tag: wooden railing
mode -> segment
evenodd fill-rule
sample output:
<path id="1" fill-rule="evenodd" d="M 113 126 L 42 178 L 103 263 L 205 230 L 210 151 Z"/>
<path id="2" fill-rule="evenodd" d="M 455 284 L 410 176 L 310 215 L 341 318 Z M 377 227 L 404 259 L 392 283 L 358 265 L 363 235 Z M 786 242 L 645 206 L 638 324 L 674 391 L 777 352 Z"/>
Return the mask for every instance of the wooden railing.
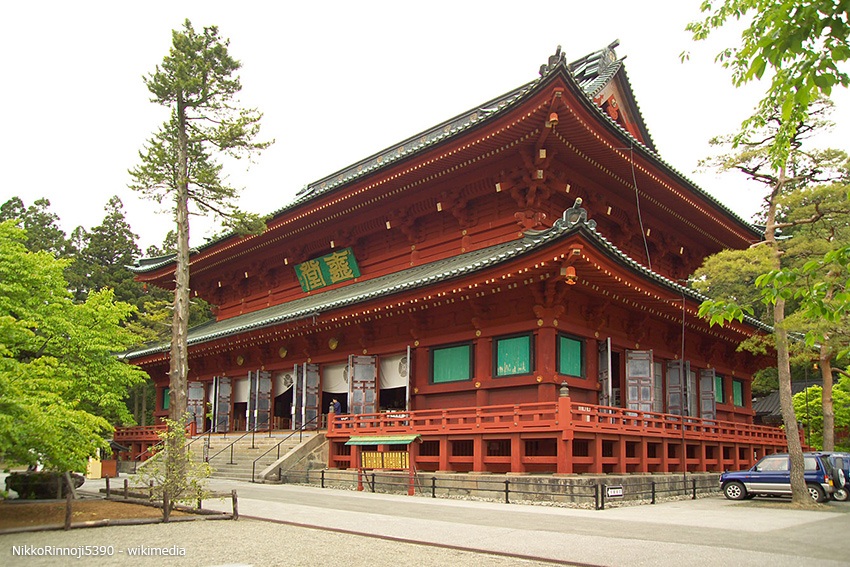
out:
<path id="1" fill-rule="evenodd" d="M 785 430 L 774 427 L 699 418 L 651 412 L 641 412 L 627 409 L 576 403 L 571 403 L 569 427 L 575 431 L 610 431 L 614 433 L 635 433 L 644 436 L 673 437 L 682 435 L 682 428 L 686 438 L 696 438 L 723 441 L 749 441 L 785 443 Z"/>
<path id="2" fill-rule="evenodd" d="M 457 408 L 438 410 L 423 410 L 365 414 L 345 414 L 329 416 L 327 437 L 348 437 L 353 435 L 388 434 L 453 435 L 504 432 L 537 432 L 565 430 L 664 437 L 681 437 L 683 433 L 686 438 L 710 439 L 734 442 L 751 441 L 785 444 L 784 430 L 772 427 L 650 412 L 646 412 L 574 402 L 568 402 L 567 415 L 561 415 L 559 402 L 543 402 L 526 404 Z"/>
<path id="3" fill-rule="evenodd" d="M 114 438 L 115 442 L 120 444 L 123 442 L 158 441 L 161 439 L 161 433 L 166 431 L 167 427 L 164 423 L 158 425 L 142 426 L 120 427 L 115 427 Z"/>
<path id="4" fill-rule="evenodd" d="M 116 427 L 114 433 L 113 438 L 116 443 L 148 442 L 151 441 L 157 442 L 161 440 L 161 434 L 166 431 L 167 427 L 165 423 L 156 425 L 121 427 Z M 194 421 L 190 421 L 186 427 L 186 433 L 187 437 L 194 437 L 197 433 L 197 428 Z"/>

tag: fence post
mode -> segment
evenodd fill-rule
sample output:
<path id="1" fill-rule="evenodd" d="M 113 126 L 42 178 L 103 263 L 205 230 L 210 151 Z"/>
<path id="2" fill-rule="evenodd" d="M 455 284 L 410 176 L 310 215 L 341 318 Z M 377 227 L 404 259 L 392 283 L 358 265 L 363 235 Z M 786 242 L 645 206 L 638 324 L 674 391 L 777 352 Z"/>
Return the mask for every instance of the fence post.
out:
<path id="1" fill-rule="evenodd" d="M 124 480 L 123 487 L 123 496 L 125 500 L 127 500 L 129 496 L 129 481 L 126 477 Z"/>
<path id="2" fill-rule="evenodd" d="M 605 495 L 607 487 L 604 483 L 600 488 L 600 499 L 601 505 L 600 509 L 603 510 L 605 509 Z"/>
<path id="3" fill-rule="evenodd" d="M 231 493 L 232 505 L 232 512 L 233 520 L 238 520 L 239 515 L 238 510 L 237 490 L 233 489 Z"/>
<path id="4" fill-rule="evenodd" d="M 692 495 L 692 499 L 696 500 L 697 492 L 697 482 L 695 478 L 693 478 L 692 481 L 692 491 L 693 489 Z"/>
<path id="5" fill-rule="evenodd" d="M 656 483 L 653 479 L 653 481 L 651 481 L 651 504 L 655 504 L 656 502 Z"/>
<path id="6" fill-rule="evenodd" d="M 149 484 L 149 497 L 150 501 L 154 501 L 154 481 L 150 479 Z"/>
<path id="7" fill-rule="evenodd" d="M 325 471 L 323 468 L 321 471 L 321 488 L 325 488 Z"/>
<path id="8" fill-rule="evenodd" d="M 64 530 L 69 530 L 71 525 L 72 513 L 72 491 L 69 489 L 66 493 L 65 519 L 64 524 Z M 61 487 L 61 481 L 60 484 Z"/>
<path id="9" fill-rule="evenodd" d="M 106 477 L 105 479 L 106 499 L 110 498 L 110 477 Z"/>
<path id="10" fill-rule="evenodd" d="M 599 488 L 600 488 L 598 483 L 594 485 L 594 489 L 595 509 L 598 510 L 600 509 L 599 491 L 600 492 Z"/>
<path id="11" fill-rule="evenodd" d="M 432 498 L 436 498 L 436 477 L 432 475 L 431 482 L 431 490 Z"/>
<path id="12" fill-rule="evenodd" d="M 375 474 L 373 471 L 371 474 L 371 490 L 374 494 L 375 492 Z"/>
<path id="13" fill-rule="evenodd" d="M 510 503 L 509 498 L 509 479 L 505 479 L 505 503 L 508 504 Z"/>

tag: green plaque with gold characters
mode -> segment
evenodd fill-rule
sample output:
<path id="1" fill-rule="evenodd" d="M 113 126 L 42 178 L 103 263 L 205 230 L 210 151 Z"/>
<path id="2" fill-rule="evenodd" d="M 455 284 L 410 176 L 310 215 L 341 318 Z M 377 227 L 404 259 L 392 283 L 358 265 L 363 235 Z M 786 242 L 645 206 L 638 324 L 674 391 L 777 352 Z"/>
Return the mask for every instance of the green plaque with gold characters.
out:
<path id="1" fill-rule="evenodd" d="M 295 270 L 300 284 L 304 292 L 316 290 L 337 283 L 353 279 L 360 276 L 359 268 L 351 248 L 346 248 L 327 255 L 306 261 L 295 266 Z"/>

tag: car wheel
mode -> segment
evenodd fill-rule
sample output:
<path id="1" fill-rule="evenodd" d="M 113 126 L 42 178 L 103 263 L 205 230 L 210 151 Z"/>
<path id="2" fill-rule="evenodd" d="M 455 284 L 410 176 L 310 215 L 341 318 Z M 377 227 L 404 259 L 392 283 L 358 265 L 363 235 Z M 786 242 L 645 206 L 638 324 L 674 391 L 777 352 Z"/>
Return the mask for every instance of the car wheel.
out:
<path id="1" fill-rule="evenodd" d="M 743 484 L 739 482 L 730 482 L 723 487 L 723 491 L 726 498 L 732 500 L 741 500 L 746 498 L 747 492 Z"/>
<path id="2" fill-rule="evenodd" d="M 850 492 L 846 486 L 837 490 L 833 495 L 833 499 L 835 500 L 844 502 L 850 500 Z"/>
<path id="3" fill-rule="evenodd" d="M 826 495 L 822 487 L 818 485 L 814 484 L 808 484 L 807 487 L 810 495 L 814 501 L 820 503 L 826 501 Z"/>

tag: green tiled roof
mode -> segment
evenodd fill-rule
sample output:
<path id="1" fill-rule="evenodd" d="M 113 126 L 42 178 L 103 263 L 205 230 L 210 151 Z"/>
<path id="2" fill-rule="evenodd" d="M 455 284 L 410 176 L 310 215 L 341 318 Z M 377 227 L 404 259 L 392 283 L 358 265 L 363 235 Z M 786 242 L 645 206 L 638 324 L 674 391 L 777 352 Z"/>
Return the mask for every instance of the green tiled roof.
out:
<path id="1" fill-rule="evenodd" d="M 188 342 L 190 346 L 284 323 L 308 319 L 326 312 L 403 292 L 422 288 L 439 282 L 448 281 L 484 270 L 523 256 L 580 231 L 588 241 L 634 273 L 697 302 L 702 302 L 708 298 L 639 264 L 597 232 L 595 220 L 587 220 L 586 211 L 576 206 L 569 210 L 549 229 L 525 232 L 523 238 L 485 248 L 322 292 L 316 293 L 285 303 L 226 319 L 206 323 L 188 330 Z M 169 343 L 159 343 L 125 353 L 124 358 L 131 359 L 169 351 Z M 763 330 L 771 330 L 768 326 L 748 316 L 745 322 Z"/>
<path id="2" fill-rule="evenodd" d="M 630 141 L 636 150 L 644 152 L 647 157 L 661 165 L 693 190 L 720 208 L 743 225 L 755 231 L 751 224 L 743 220 L 734 212 L 697 186 L 659 156 L 650 139 L 647 146 L 638 141 L 592 102 L 593 96 L 610 81 L 617 72 L 625 70 L 621 59 L 617 59 L 613 49 L 619 43 L 615 42 L 608 46 L 568 64 L 561 58 L 555 63 L 541 67 L 541 76 L 534 80 L 457 116 L 308 185 L 298 192 L 294 201 L 268 215 L 271 219 L 314 199 L 325 193 L 387 167 L 400 160 L 417 154 L 435 145 L 457 136 L 478 124 L 503 114 L 534 92 L 551 77 L 560 72 L 571 78 L 587 98 L 588 107 Z M 174 263 L 174 255 L 153 258 L 143 258 L 127 268 L 136 273 L 149 272 Z M 195 253 L 234 235 L 226 234 L 191 250 Z M 626 84 L 630 90 L 630 85 L 626 77 Z"/>
<path id="3" fill-rule="evenodd" d="M 353 436 L 344 444 L 347 445 L 408 445 L 421 437 L 417 434 L 409 435 L 385 435 L 363 436 Z"/>

